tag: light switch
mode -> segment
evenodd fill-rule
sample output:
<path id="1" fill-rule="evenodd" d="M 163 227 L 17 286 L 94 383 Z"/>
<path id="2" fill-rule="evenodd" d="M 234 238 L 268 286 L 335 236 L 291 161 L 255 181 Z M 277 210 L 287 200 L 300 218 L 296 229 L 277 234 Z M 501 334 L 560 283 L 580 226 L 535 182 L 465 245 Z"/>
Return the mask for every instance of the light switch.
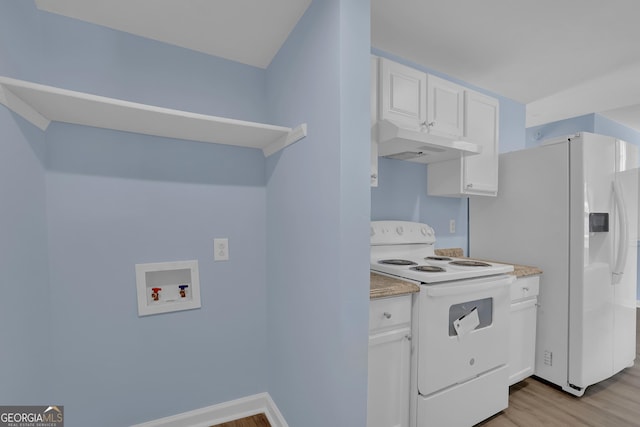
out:
<path id="1" fill-rule="evenodd" d="M 228 238 L 215 238 L 214 241 L 214 261 L 224 261 L 229 260 L 229 247 Z"/>

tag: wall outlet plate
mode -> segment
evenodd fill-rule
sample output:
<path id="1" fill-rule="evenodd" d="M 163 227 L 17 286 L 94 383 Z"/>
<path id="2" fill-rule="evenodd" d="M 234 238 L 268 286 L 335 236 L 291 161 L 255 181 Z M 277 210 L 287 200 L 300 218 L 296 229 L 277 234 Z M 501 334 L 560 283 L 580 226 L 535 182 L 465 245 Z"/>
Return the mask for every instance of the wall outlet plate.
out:
<path id="1" fill-rule="evenodd" d="M 198 260 L 140 264 L 136 264 L 136 278 L 138 309 L 138 315 L 143 316 L 168 312 L 201 308 L 198 266 Z"/>
<path id="2" fill-rule="evenodd" d="M 214 261 L 225 261 L 229 260 L 229 245 L 228 238 L 214 238 Z"/>

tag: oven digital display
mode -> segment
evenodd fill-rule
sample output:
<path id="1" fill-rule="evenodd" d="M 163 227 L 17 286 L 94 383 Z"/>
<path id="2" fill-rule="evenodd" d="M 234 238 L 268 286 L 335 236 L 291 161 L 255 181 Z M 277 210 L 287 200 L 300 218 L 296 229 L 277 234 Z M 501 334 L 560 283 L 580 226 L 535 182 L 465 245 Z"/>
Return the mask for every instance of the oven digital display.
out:
<path id="1" fill-rule="evenodd" d="M 493 307 L 493 298 L 483 298 L 485 299 L 475 300 L 457 304 L 450 306 L 449 313 L 449 320 L 448 324 L 449 330 L 449 336 L 458 336 L 455 326 L 456 322 L 462 318 L 471 314 L 475 310 L 477 313 L 479 324 L 473 329 L 477 330 L 492 325 Z"/>

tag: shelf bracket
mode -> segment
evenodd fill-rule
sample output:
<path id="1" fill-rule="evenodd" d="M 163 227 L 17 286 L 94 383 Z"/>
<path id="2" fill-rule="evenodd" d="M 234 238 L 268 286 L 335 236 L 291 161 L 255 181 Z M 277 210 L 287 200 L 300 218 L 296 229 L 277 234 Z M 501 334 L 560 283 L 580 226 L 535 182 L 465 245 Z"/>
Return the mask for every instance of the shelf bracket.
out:
<path id="1" fill-rule="evenodd" d="M 262 149 L 265 157 L 267 157 L 284 148 L 298 141 L 303 138 L 307 136 L 307 125 L 308 124 L 304 123 L 293 129 L 287 134 L 275 140 Z"/>
<path id="2" fill-rule="evenodd" d="M 8 108 L 45 132 L 51 121 L 41 114 L 35 109 L 21 99 L 3 85 L 0 84 L 0 103 Z"/>

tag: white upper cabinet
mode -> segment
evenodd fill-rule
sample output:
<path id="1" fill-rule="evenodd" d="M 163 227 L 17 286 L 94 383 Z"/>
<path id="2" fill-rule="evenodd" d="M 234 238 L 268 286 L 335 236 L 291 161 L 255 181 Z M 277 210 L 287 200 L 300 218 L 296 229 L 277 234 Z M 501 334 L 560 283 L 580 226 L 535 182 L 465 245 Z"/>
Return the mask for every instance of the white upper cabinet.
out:
<path id="1" fill-rule="evenodd" d="M 454 83 L 386 59 L 380 58 L 380 64 L 381 76 L 380 119 L 391 121 L 398 125 L 452 138 L 463 136 L 464 88 Z"/>
<path id="2" fill-rule="evenodd" d="M 383 58 L 380 61 L 380 76 L 381 96 L 379 100 L 380 104 L 380 119 L 394 122 L 400 125 L 418 129 L 427 119 L 427 104 L 426 97 L 427 75 L 417 70 Z"/>
<path id="3" fill-rule="evenodd" d="M 465 90 L 464 99 L 464 139 L 480 145 L 482 149 L 480 154 L 472 156 L 465 156 L 458 159 L 430 164 L 428 168 L 428 195 L 461 197 L 465 196 L 496 196 L 498 191 L 499 117 L 499 100 L 471 90 Z"/>
<path id="4" fill-rule="evenodd" d="M 453 137 L 461 137 L 463 134 L 464 88 L 461 86 L 438 77 L 431 75 L 427 75 L 427 126 L 431 127 L 431 132 L 437 132 L 444 135 L 449 135 Z"/>
<path id="5" fill-rule="evenodd" d="M 428 171 L 428 194 L 432 195 L 457 197 L 474 195 L 497 196 L 499 139 L 499 101 L 495 99 L 444 79 L 386 59 L 373 56 L 371 65 L 372 171 L 372 185 L 376 187 L 378 178 L 376 151 L 378 156 L 429 164 Z"/>
<path id="6" fill-rule="evenodd" d="M 406 127 L 419 129 L 426 121 L 426 74 L 406 66 L 381 58 L 380 62 L 381 96 L 379 100 L 381 120 L 389 120 Z"/>
<path id="7" fill-rule="evenodd" d="M 474 155 L 479 153 L 481 149 L 479 145 L 463 140 L 464 88 L 453 83 L 387 59 L 374 57 L 374 61 L 378 61 L 377 86 L 372 85 L 372 102 L 377 101 L 377 115 L 373 117 L 375 126 L 372 130 L 373 137 L 378 143 L 378 155 L 391 158 L 423 163 L 428 163 L 460 158 L 466 155 Z"/>
<path id="8" fill-rule="evenodd" d="M 498 178 L 499 132 L 498 128 L 499 118 L 499 103 L 497 99 L 472 91 L 465 91 L 465 130 L 464 135 L 466 139 L 482 145 L 482 151 L 479 155 L 462 158 L 463 166 L 463 188 L 466 194 L 488 195 L 496 196 L 498 188 Z"/>
<path id="9" fill-rule="evenodd" d="M 371 130 L 371 187 L 378 187 L 378 148 L 376 126 L 378 102 L 378 93 L 377 89 L 378 81 L 378 58 L 372 55 L 370 65 L 371 69 L 370 106 Z"/>

